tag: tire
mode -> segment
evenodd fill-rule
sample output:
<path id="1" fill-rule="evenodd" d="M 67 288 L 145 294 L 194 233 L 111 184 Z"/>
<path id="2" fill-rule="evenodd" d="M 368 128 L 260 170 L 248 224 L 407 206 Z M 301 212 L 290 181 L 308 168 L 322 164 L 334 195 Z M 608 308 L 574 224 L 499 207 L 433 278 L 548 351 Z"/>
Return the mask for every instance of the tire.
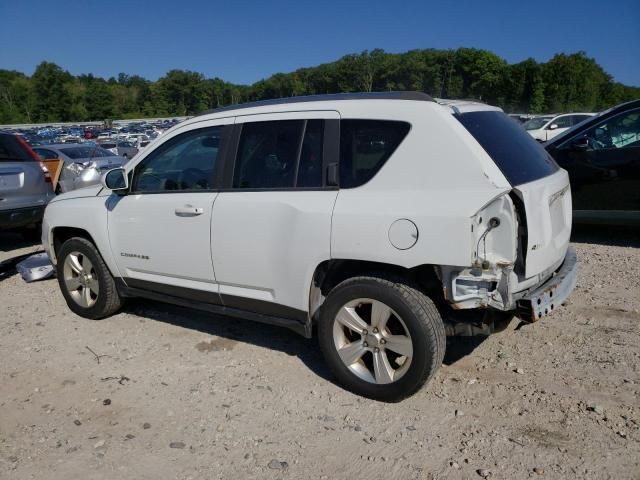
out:
<path id="1" fill-rule="evenodd" d="M 112 315 L 122 307 L 123 301 L 118 293 L 114 279 L 95 246 L 85 238 L 74 237 L 64 242 L 58 253 L 57 272 L 57 278 L 62 293 L 70 309 L 79 316 L 91 319 L 100 319 Z M 71 288 L 77 285 L 77 289 Z"/>
<path id="2" fill-rule="evenodd" d="M 442 363 L 446 347 L 446 339 L 443 321 L 436 307 L 429 297 L 410 284 L 382 276 L 356 277 L 344 281 L 331 290 L 321 309 L 318 330 L 320 348 L 328 365 L 340 383 L 347 389 L 359 395 L 382 401 L 396 402 L 417 392 L 434 374 Z M 368 324 L 364 333 L 362 321 Z M 382 325 L 379 330 L 374 325 Z M 344 324 L 352 325 L 353 330 Z"/>

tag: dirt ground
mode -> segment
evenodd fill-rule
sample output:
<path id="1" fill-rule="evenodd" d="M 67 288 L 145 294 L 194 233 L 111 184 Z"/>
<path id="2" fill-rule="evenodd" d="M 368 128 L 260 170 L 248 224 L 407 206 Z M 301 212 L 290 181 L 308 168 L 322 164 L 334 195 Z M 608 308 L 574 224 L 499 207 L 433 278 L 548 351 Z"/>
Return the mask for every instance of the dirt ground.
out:
<path id="1" fill-rule="evenodd" d="M 81 479 L 126 478 L 147 479 L 378 479 L 581 478 L 640 479 L 640 232 L 605 229 L 581 229 L 573 234 L 580 261 L 579 284 L 568 305 L 534 325 L 520 325 L 514 319 L 508 329 L 483 341 L 449 340 L 445 364 L 426 389 L 398 404 L 383 404 L 354 396 L 333 383 L 314 340 L 306 340 L 286 330 L 140 300 L 130 302 L 122 313 L 98 322 L 77 317 L 68 310 L 54 279 L 28 285 L 16 274 L 0 277 L 0 479 Z M 40 249 L 8 234 L 0 234 L 0 260 Z"/>

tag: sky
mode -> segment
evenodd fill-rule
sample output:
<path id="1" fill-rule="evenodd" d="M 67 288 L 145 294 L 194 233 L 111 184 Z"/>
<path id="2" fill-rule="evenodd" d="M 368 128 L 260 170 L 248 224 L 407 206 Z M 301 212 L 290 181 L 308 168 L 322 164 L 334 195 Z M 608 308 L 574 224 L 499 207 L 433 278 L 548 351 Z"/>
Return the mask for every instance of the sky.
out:
<path id="1" fill-rule="evenodd" d="M 545 62 L 558 52 L 571 53 L 583 50 L 618 81 L 629 85 L 640 86 L 640 0 L 528 0 L 379 1 L 317 0 L 312 2 L 275 0 L 250 1 L 160 0 L 68 1 L 0 0 L 0 69 L 18 70 L 30 75 L 41 61 L 52 61 L 73 74 L 89 73 L 106 78 L 125 72 L 155 80 L 171 69 L 191 70 L 236 83 L 249 84 L 273 74 L 333 61 L 346 54 L 381 48 L 392 53 L 425 48 L 448 49 L 470 47 L 490 50 L 512 63 L 531 57 Z"/>

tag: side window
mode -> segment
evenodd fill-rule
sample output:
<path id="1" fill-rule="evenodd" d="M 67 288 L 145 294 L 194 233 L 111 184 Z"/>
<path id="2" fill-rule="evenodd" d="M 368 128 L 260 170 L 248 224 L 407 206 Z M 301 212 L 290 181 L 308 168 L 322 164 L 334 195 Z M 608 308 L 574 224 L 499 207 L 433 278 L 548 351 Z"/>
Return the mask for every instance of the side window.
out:
<path id="1" fill-rule="evenodd" d="M 305 120 L 283 120 L 281 121 L 274 121 L 247 123 L 243 125 L 239 143 L 233 178 L 233 188 L 246 188 L 250 189 L 259 188 L 293 188 L 296 177 L 296 171 L 301 138 Z"/>
<path id="2" fill-rule="evenodd" d="M 214 176 L 223 127 L 217 126 L 187 132 L 170 140 L 144 160 L 135 170 L 132 190 L 136 192 L 194 191 L 214 188 Z"/>
<path id="3" fill-rule="evenodd" d="M 591 116 L 587 115 L 574 115 L 572 124 L 575 125 L 576 125 L 589 118 L 591 118 Z"/>
<path id="4" fill-rule="evenodd" d="M 362 185 L 370 180 L 384 164 L 393 153 L 410 130 L 410 124 L 405 122 L 372 120 L 341 120 L 340 125 L 340 188 L 352 188 Z"/>
<path id="5" fill-rule="evenodd" d="M 550 125 L 554 125 L 553 124 L 557 125 L 557 128 L 568 128 L 572 126 L 572 116 L 565 116 L 554 119 L 550 124 Z"/>
<path id="6" fill-rule="evenodd" d="M 588 140 L 590 148 L 595 150 L 604 149 L 640 147 L 640 110 L 634 110 L 609 119 L 602 123 L 586 131 L 585 134 Z"/>

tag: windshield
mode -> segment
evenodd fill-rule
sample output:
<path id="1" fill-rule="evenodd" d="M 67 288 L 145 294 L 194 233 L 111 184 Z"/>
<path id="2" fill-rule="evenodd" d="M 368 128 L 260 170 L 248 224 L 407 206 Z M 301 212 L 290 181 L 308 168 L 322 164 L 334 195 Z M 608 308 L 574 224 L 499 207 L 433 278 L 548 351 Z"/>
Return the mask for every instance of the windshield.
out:
<path id="1" fill-rule="evenodd" d="M 64 148 L 60 150 L 67 156 L 72 159 L 81 159 L 88 158 L 105 157 L 116 156 L 115 154 L 109 151 L 99 147 L 91 146 L 84 146 L 80 147 Z"/>
<path id="2" fill-rule="evenodd" d="M 541 128 L 553 117 L 538 117 L 531 119 L 524 123 L 523 126 L 526 130 L 536 130 Z"/>
<path id="3" fill-rule="evenodd" d="M 496 164 L 511 184 L 515 186 L 531 182 L 549 175 L 557 171 L 559 167 L 541 145 L 505 114 L 499 111 L 478 111 L 454 115 L 474 137 Z"/>

